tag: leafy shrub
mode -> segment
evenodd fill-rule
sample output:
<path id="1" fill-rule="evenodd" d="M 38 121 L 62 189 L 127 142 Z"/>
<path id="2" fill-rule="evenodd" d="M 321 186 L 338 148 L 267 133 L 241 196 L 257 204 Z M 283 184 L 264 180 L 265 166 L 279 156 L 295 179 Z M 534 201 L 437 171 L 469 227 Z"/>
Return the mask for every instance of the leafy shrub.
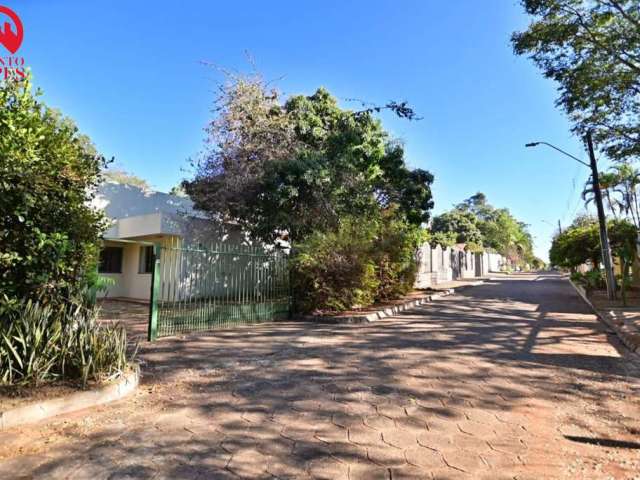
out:
<path id="1" fill-rule="evenodd" d="M 378 280 L 378 285 L 375 295 L 375 300 L 387 300 L 401 297 L 413 289 L 417 272 L 416 252 L 424 237 L 422 230 L 400 219 L 394 218 L 394 212 L 388 211 L 383 214 L 382 220 L 379 224 L 376 238 L 373 244 L 372 257 Z"/>
<path id="2" fill-rule="evenodd" d="M 335 232 L 315 232 L 303 243 L 297 246 L 292 262 L 292 278 L 297 310 L 305 312 L 316 309 L 338 311 L 371 304 L 374 300 L 375 293 L 379 285 L 371 252 L 372 245 L 376 231 L 376 225 L 372 222 L 358 222 L 353 219 L 346 219 Z"/>
<path id="3" fill-rule="evenodd" d="M 584 275 L 580 272 L 572 272 L 570 276 L 571 281 L 572 281 L 575 283 L 583 283 L 584 281 Z"/>
<path id="4" fill-rule="evenodd" d="M 575 272 L 571 274 L 571 280 L 584 286 L 587 290 L 606 289 L 606 282 L 603 271 L 596 269 L 597 270 L 592 270 L 585 273 Z"/>
<path id="5" fill-rule="evenodd" d="M 79 133 L 73 122 L 43 104 L 32 92 L 30 78 L 23 81 L 0 81 L 0 213 L 0 290 L 4 295 L 0 297 L 0 314 L 13 312 L 15 305 L 26 298 L 46 304 L 60 305 L 79 297 L 80 279 L 95 263 L 98 250 L 98 239 L 102 229 L 102 215 L 92 209 L 89 205 L 94 188 L 100 180 L 100 171 L 105 162 L 103 157 L 99 156 L 87 138 Z"/>
<path id="6" fill-rule="evenodd" d="M 587 289 L 593 290 L 594 289 L 602 289 L 606 288 L 606 281 L 604 276 L 604 272 L 596 269 L 585 273 L 583 279 L 584 277 L 584 283 Z"/>
<path id="7" fill-rule="evenodd" d="M 377 301 L 397 298 L 409 292 L 413 286 L 417 269 L 416 250 L 423 237 L 421 230 L 397 217 L 393 210 L 387 210 L 376 220 L 366 220 L 350 217 L 344 220 L 336 231 L 315 233 L 297 247 L 292 260 L 292 278 L 297 309 L 304 312 L 315 310 L 337 311 L 365 307 Z"/>
<path id="8" fill-rule="evenodd" d="M 63 339 L 63 329 L 62 324 L 54 314 L 51 307 L 45 307 L 28 302 L 23 308 L 19 318 L 7 323 L 0 336 L 0 370 L 2 383 L 21 383 L 26 382 L 38 384 L 55 375 L 55 367 L 60 361 Z"/>
<path id="9" fill-rule="evenodd" d="M 101 325 L 96 320 L 96 310 L 88 310 L 80 306 L 55 308 L 28 301 L 21 305 L 21 313 L 10 319 L 5 318 L 0 325 L 0 384 L 12 385 L 23 384 L 37 385 L 55 379 L 80 380 L 84 386 L 89 381 L 103 381 L 118 375 L 126 369 L 128 364 L 126 331 L 122 325 Z"/>
<path id="10" fill-rule="evenodd" d="M 89 269 L 83 277 L 80 289 L 80 297 L 85 305 L 93 308 L 96 304 L 98 293 L 106 293 L 110 287 L 116 284 L 114 279 L 101 275 L 98 272 L 97 264 L 94 268 Z"/>

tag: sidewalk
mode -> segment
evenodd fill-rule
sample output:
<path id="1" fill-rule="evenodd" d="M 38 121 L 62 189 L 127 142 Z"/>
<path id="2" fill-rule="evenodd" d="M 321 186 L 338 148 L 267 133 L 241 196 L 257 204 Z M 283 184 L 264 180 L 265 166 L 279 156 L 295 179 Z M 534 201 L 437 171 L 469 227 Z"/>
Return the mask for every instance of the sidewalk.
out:
<path id="1" fill-rule="evenodd" d="M 624 307 L 621 300 L 609 301 L 605 292 L 599 291 L 591 292 L 588 296 L 583 288 L 574 284 L 577 288 L 580 294 L 589 302 L 600 317 L 616 334 L 627 348 L 633 352 L 640 354 L 640 308 L 637 298 L 629 298 L 629 303 L 636 304 Z"/>
<path id="2" fill-rule="evenodd" d="M 282 478 L 355 480 L 441 479 L 454 480 L 565 479 L 607 480 L 637 477 L 640 467 L 640 397 L 638 393 L 640 358 L 619 350 L 598 320 L 560 275 L 508 275 L 455 295 L 360 328 L 294 322 L 269 323 L 219 330 L 212 334 L 167 338 L 141 345 L 139 355 L 144 373 L 140 387 L 127 399 L 0 433 L 0 478 L 158 479 L 195 479 Z"/>
<path id="3" fill-rule="evenodd" d="M 466 279 L 454 280 L 446 282 L 442 282 L 425 289 L 425 291 L 432 291 L 436 292 L 454 290 L 470 286 L 475 286 L 480 285 L 484 282 L 494 277 L 505 277 L 505 274 L 496 273 L 492 273 L 482 277 L 475 277 Z"/>

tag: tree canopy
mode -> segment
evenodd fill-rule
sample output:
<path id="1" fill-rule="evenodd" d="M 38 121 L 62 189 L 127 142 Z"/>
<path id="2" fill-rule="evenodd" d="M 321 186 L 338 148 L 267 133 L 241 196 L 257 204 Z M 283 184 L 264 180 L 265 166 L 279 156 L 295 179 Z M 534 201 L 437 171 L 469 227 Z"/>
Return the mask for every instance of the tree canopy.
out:
<path id="1" fill-rule="evenodd" d="M 637 158 L 640 151 L 640 10 L 637 0 L 521 0 L 525 10 L 534 19 L 525 31 L 514 33 L 512 40 L 516 54 L 528 55 L 543 72 L 545 76 L 558 82 L 560 95 L 556 101 L 568 114 L 574 125 L 574 133 L 581 135 L 593 128 L 595 141 L 599 142 L 609 157 L 619 160 Z"/>
<path id="2" fill-rule="evenodd" d="M 526 224 L 517 220 L 506 208 L 498 209 L 489 204 L 486 197 L 483 193 L 479 192 L 459 204 L 453 209 L 433 218 L 430 228 L 432 235 L 432 243 L 441 243 L 444 247 L 449 235 L 454 235 L 456 242 L 471 244 L 473 248 L 482 247 L 492 249 L 508 257 L 515 262 L 530 262 L 534 258 L 532 253 L 533 243 Z"/>
<path id="3" fill-rule="evenodd" d="M 601 260 L 601 253 L 598 221 L 592 217 L 583 216 L 577 218 L 571 226 L 554 237 L 549 254 L 550 262 L 554 265 L 567 268 L 574 268 L 589 261 L 597 268 Z M 635 250 L 636 227 L 626 220 L 618 219 L 608 221 L 608 232 L 612 253 L 617 256 L 627 256 L 627 252 Z"/>
<path id="4" fill-rule="evenodd" d="M 294 241 L 299 241 L 314 231 L 325 231 L 337 228 L 341 218 L 351 215 L 373 217 L 378 210 L 393 207 L 402 218 L 415 225 L 427 222 L 433 204 L 430 186 L 434 178 L 429 172 L 418 169 L 412 170 L 406 166 L 402 144 L 390 138 L 370 111 L 356 112 L 340 108 L 335 98 L 326 89 L 320 88 L 311 96 L 297 95 L 283 100 L 277 92 L 268 89 L 260 77 L 238 77 L 222 86 L 214 109 L 215 117 L 208 126 L 207 146 L 203 156 L 195 165 L 195 178 L 184 183 L 185 189 L 198 208 L 210 213 L 212 217 L 235 220 L 255 238 L 269 242 L 282 232 L 287 232 Z"/>
<path id="5" fill-rule="evenodd" d="M 441 233 L 453 233 L 456 243 L 471 243 L 482 244 L 482 234 L 478 226 L 478 219 L 472 212 L 455 209 L 442 214 L 433 218 L 431 226 L 431 230 L 434 234 Z"/>

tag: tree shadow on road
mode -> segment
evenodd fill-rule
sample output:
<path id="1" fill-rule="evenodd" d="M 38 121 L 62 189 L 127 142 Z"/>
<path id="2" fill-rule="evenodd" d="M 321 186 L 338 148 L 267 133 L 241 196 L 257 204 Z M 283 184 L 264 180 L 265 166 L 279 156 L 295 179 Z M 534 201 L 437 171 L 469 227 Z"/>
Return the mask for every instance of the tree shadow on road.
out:
<path id="1" fill-rule="evenodd" d="M 76 467 L 114 474 L 116 478 L 147 478 L 160 474 L 168 478 L 222 478 L 226 476 L 294 478 L 305 475 L 330 478 L 389 476 L 395 471 L 440 472 L 441 476 L 485 473 L 501 465 L 505 472 L 525 471 L 543 452 L 547 468 L 567 463 L 558 441 L 570 449 L 596 448 L 561 435 L 555 418 L 582 418 L 578 406 L 586 403 L 609 413 L 594 421 L 575 420 L 568 435 L 594 437 L 583 433 L 638 428 L 638 402 L 628 402 L 629 411 L 612 413 L 630 393 L 630 384 L 638 378 L 637 363 L 629 356 L 621 356 L 605 341 L 604 329 L 565 282 L 553 277 L 541 280 L 495 281 L 367 326 L 328 326 L 291 322 L 234 328 L 197 336 L 164 339 L 141 347 L 145 375 L 136 401 L 122 402 L 92 415 L 99 424 L 81 434 L 77 442 L 48 450 L 49 458 L 39 457 L 30 472 L 46 478 Z"/>

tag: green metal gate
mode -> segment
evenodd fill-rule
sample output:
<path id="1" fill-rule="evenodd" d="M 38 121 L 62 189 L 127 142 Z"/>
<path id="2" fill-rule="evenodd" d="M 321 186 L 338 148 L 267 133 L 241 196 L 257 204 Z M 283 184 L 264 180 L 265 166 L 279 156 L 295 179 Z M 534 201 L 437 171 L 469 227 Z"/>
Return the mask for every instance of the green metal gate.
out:
<path id="1" fill-rule="evenodd" d="M 229 326 L 266 322 L 288 317 L 291 304 L 289 284 L 288 256 L 281 251 L 267 252 L 260 247 L 255 247 L 220 243 L 205 247 L 188 247 L 177 244 L 165 245 L 158 244 L 154 246 L 155 259 L 152 280 L 148 336 L 149 340 L 181 333 L 202 331 Z"/>

